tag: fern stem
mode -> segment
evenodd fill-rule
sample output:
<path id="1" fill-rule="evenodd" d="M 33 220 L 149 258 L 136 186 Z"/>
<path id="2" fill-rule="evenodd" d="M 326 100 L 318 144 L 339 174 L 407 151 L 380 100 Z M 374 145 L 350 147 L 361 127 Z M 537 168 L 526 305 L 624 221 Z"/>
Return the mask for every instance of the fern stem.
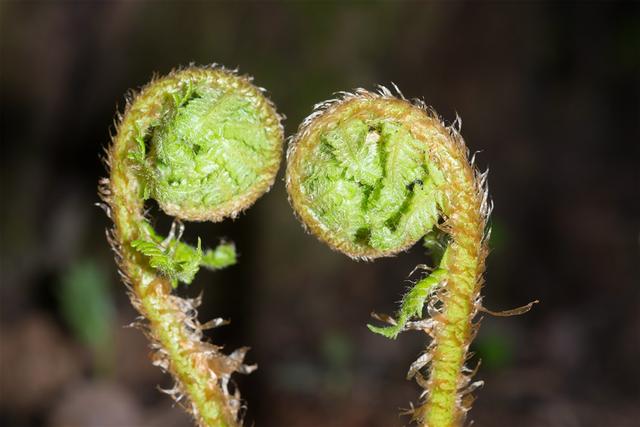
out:
<path id="1" fill-rule="evenodd" d="M 478 176 L 467 158 L 467 151 L 461 138 L 456 131 L 434 145 L 434 157 L 438 159 L 439 167 L 446 177 L 446 183 L 441 187 L 448 202 L 444 212 L 447 218 L 443 226 L 451 240 L 445 267 L 447 271 L 446 284 L 438 297 L 442 302 L 442 308 L 432 331 L 433 345 L 427 350 L 432 352 L 427 399 L 416 411 L 415 416 L 424 426 L 437 427 L 457 426 L 462 424 L 473 400 L 467 393 L 482 383 L 477 381 L 470 389 L 470 376 L 463 372 L 469 345 L 474 336 L 475 326 L 472 319 L 476 316 L 487 250 L 484 238 L 488 208 L 482 205 L 486 193 L 478 181 Z M 440 129 L 441 135 L 447 135 L 445 129 Z M 428 133 L 423 132 L 425 139 Z"/>

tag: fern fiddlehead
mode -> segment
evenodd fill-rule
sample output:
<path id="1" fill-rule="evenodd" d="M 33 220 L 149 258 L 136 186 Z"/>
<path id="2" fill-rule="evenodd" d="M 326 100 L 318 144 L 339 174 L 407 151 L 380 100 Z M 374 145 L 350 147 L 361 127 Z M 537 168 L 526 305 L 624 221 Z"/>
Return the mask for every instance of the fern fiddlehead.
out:
<path id="1" fill-rule="evenodd" d="M 202 324 L 196 318 L 197 300 L 183 299 L 172 292 L 179 282 L 189 284 L 200 267 L 218 269 L 236 263 L 235 246 L 224 242 L 214 249 L 203 250 L 199 239 L 195 247 L 181 241 L 183 226 L 181 220 L 198 221 L 216 221 L 235 216 L 255 202 L 273 184 L 281 158 L 283 132 L 279 116 L 270 102 L 250 80 L 220 67 L 187 67 L 154 80 L 129 99 L 123 115 L 119 117 L 116 134 L 107 153 L 108 178 L 101 180 L 99 189 L 105 209 L 114 222 L 114 229 L 107 233 L 124 281 L 128 286 L 131 301 L 144 319 L 143 328 L 152 342 L 154 364 L 171 373 L 175 380 L 175 387 L 168 391 L 177 400 L 186 402 L 184 406 L 201 426 L 235 426 L 239 424 L 240 401 L 238 390 L 230 391 L 228 385 L 232 372 L 249 373 L 256 367 L 243 364 L 246 348 L 238 349 L 229 355 L 222 353 L 221 348 L 202 340 L 202 330 L 224 324 L 221 318 Z M 168 236 L 163 237 L 154 230 L 146 216 L 144 202 L 152 197 L 162 210 L 176 218 Z"/>
<path id="2" fill-rule="evenodd" d="M 424 330 L 432 339 L 426 350 L 410 368 L 408 378 L 414 377 L 424 389 L 419 406 L 413 410 L 414 419 L 422 426 L 449 427 L 462 424 L 472 400 L 470 392 L 482 382 L 471 382 L 472 372 L 465 367 L 469 345 L 478 326 L 474 319 L 480 307 L 480 291 L 487 252 L 487 220 L 491 210 L 486 187 L 486 174 L 480 174 L 468 159 L 468 151 L 457 127 L 445 127 L 436 114 L 419 101 L 409 102 L 398 92 L 399 97 L 382 87 L 378 94 L 363 90 L 343 94 L 341 98 L 319 104 L 301 126 L 290 144 L 287 157 L 286 184 L 292 206 L 305 227 L 331 247 L 353 258 L 367 260 L 395 254 L 408 248 L 424 237 L 426 246 L 436 252 L 440 249 L 439 264 L 404 295 L 396 318 L 377 315 L 379 319 L 389 322 L 387 327 L 369 326 L 372 331 L 391 338 L 408 329 Z M 422 313 L 426 304 L 429 316 L 423 320 Z"/>

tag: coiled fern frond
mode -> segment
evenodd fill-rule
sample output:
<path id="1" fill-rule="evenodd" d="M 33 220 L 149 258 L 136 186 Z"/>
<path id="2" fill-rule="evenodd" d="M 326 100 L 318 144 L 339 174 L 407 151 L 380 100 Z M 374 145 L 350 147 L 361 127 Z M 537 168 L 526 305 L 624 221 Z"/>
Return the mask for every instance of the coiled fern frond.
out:
<path id="1" fill-rule="evenodd" d="M 475 318 L 481 306 L 480 291 L 487 253 L 487 223 L 491 208 L 487 188 L 487 173 L 479 173 L 474 166 L 459 130 L 459 120 L 452 126 L 446 127 L 436 113 L 420 101 L 407 101 L 398 90 L 398 97 L 382 86 L 377 94 L 361 89 L 351 93 L 343 93 L 340 98 L 319 104 L 300 127 L 289 147 L 286 180 L 290 201 L 297 215 L 308 230 L 331 247 L 355 259 L 369 260 L 398 253 L 407 249 L 424 237 L 427 247 L 437 254 L 437 264 L 404 295 L 397 316 L 376 316 L 387 322 L 387 326 L 368 326 L 374 332 L 391 338 L 408 329 L 422 330 L 431 338 L 426 350 L 410 368 L 408 377 L 415 378 L 424 390 L 418 406 L 411 412 L 421 426 L 448 427 L 461 425 L 472 402 L 471 392 L 483 382 L 471 380 L 473 372 L 465 367 L 469 345 L 478 328 Z"/>
<path id="2" fill-rule="evenodd" d="M 280 117 L 262 91 L 251 83 L 251 79 L 220 67 L 212 66 L 180 69 L 149 83 L 139 93 L 130 95 L 123 116 L 118 116 L 116 132 L 107 154 L 109 177 L 101 180 L 99 189 L 107 214 L 113 219 L 114 227 L 107 234 L 115 253 L 123 281 L 127 284 L 131 301 L 141 315 L 141 324 L 152 343 L 153 363 L 172 374 L 176 386 L 168 392 L 190 412 L 201 426 L 235 426 L 239 424 L 241 405 L 239 391 L 229 389 L 230 376 L 235 372 L 249 373 L 256 367 L 243 364 L 247 347 L 226 355 L 219 346 L 203 341 L 203 330 L 226 323 L 220 319 L 200 324 L 195 315 L 200 301 L 178 297 L 173 289 L 180 283 L 190 284 L 199 268 L 218 269 L 236 263 L 235 246 L 224 242 L 214 249 L 203 249 L 199 238 L 196 247 L 182 242 L 183 221 L 216 221 L 235 216 L 255 202 L 273 184 L 281 159 L 283 132 Z M 176 219 L 168 236 L 162 236 L 153 229 L 145 212 L 146 199 L 155 199 L 163 211 Z"/>

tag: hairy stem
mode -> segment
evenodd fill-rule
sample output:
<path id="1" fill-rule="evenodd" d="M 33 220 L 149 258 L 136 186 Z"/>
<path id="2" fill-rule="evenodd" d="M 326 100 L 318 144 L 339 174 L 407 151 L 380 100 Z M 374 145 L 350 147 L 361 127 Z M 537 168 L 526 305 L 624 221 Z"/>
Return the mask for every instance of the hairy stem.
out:
<path id="1" fill-rule="evenodd" d="M 424 426 L 437 427 L 457 426 L 461 424 L 471 403 L 471 396 L 466 396 L 471 378 L 463 372 L 469 346 L 475 331 L 473 320 L 477 312 L 477 306 L 487 251 L 484 239 L 486 220 L 485 193 L 477 181 L 477 175 L 468 161 L 466 149 L 456 133 L 448 137 L 440 137 L 432 144 L 433 156 L 446 179 L 441 188 L 448 202 L 442 210 L 447 219 L 443 226 L 451 238 L 446 261 L 446 283 L 439 297 L 442 302 L 441 313 L 437 313 L 432 334 L 433 338 L 431 364 L 427 399 L 416 411 L 416 417 Z M 429 135 L 427 129 L 416 129 L 416 134 L 421 134 L 426 139 Z M 448 135 L 442 128 L 439 135 Z"/>

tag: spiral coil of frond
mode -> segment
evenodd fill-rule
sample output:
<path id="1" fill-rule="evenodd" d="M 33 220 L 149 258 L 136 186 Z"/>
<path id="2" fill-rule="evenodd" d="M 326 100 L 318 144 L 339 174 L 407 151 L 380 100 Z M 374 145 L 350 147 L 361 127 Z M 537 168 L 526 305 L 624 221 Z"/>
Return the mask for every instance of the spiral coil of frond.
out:
<path id="1" fill-rule="evenodd" d="M 477 171 L 459 132 L 459 119 L 450 127 L 445 126 L 435 112 L 420 101 L 408 102 L 397 89 L 398 97 L 382 86 L 377 93 L 359 89 L 352 93 L 344 92 L 336 99 L 317 104 L 312 114 L 303 122 L 288 148 L 286 180 L 290 201 L 297 215 L 308 230 L 331 247 L 353 258 L 367 260 L 396 254 L 407 249 L 424 237 L 426 246 L 440 249 L 436 267 L 404 296 L 397 317 L 377 315 L 379 319 L 389 323 L 386 327 L 368 326 L 373 331 L 393 339 L 402 331 L 413 329 L 422 330 L 430 336 L 430 342 L 425 351 L 409 369 L 408 378 L 414 378 L 423 389 L 420 404 L 411 412 L 420 425 L 432 427 L 448 427 L 461 425 L 471 404 L 471 393 L 481 382 L 471 382 L 472 371 L 465 367 L 469 345 L 478 327 L 474 320 L 480 306 L 480 291 L 487 252 L 487 222 L 491 209 L 485 175 Z M 427 317 L 423 319 L 423 310 L 426 305 Z"/>
<path id="2" fill-rule="evenodd" d="M 124 114 L 119 116 L 115 135 L 105 160 L 111 176 L 100 181 L 99 191 L 105 210 L 115 225 L 107 234 L 132 302 L 141 315 L 139 323 L 152 343 L 153 364 L 172 374 L 176 387 L 165 391 L 186 408 L 201 426 L 237 426 L 240 422 L 242 405 L 238 391 L 229 388 L 231 373 L 249 373 L 256 367 L 243 364 L 246 348 L 242 348 L 229 355 L 223 353 L 220 347 L 202 340 L 203 330 L 225 324 L 219 318 L 201 325 L 197 318 L 198 300 L 183 299 L 172 292 L 179 282 L 190 284 L 200 267 L 218 269 L 236 263 L 235 246 L 224 242 L 214 249 L 202 249 L 200 239 L 194 247 L 181 241 L 183 226 L 181 220 L 198 221 L 216 221 L 235 216 L 251 205 L 272 186 L 280 163 L 283 137 L 280 117 L 261 89 L 254 86 L 249 78 L 217 66 L 203 67 L 190 66 L 154 80 L 128 99 Z M 156 200 L 162 211 L 177 218 L 168 236 L 164 237 L 155 232 L 146 217 L 144 203 L 151 198 Z"/>

